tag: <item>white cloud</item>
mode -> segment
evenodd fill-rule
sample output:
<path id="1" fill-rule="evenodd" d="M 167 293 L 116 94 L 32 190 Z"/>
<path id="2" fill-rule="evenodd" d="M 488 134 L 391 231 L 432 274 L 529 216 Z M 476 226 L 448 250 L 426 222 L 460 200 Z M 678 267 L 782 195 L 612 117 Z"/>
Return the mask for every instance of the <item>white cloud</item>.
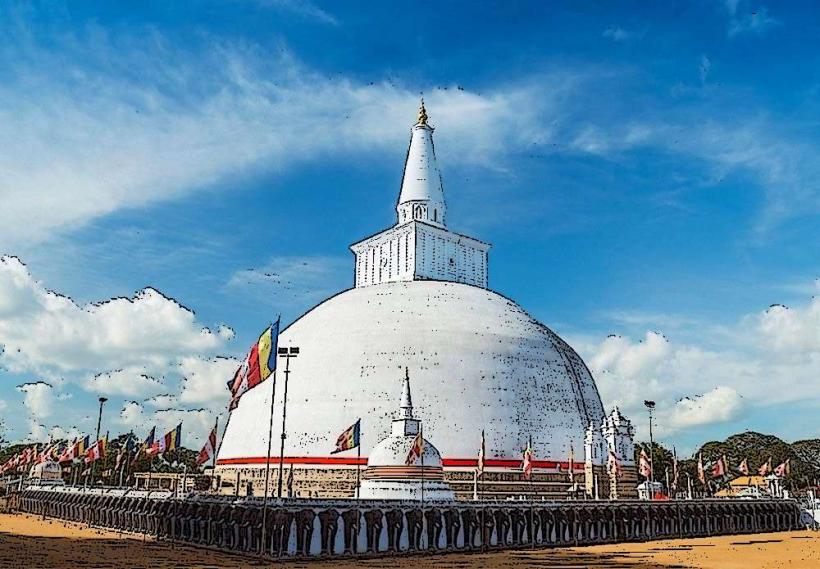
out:
<path id="1" fill-rule="evenodd" d="M 261 7 L 277 9 L 284 12 L 292 13 L 305 19 L 321 23 L 335 26 L 339 24 L 335 17 L 307 0 L 250 0 L 254 3 Z"/>
<path id="2" fill-rule="evenodd" d="M 733 388 L 723 386 L 719 386 L 704 394 L 685 398 L 675 403 L 669 417 L 670 422 L 673 427 L 680 428 L 728 421 L 737 417 L 742 408 L 742 398 Z"/>
<path id="3" fill-rule="evenodd" d="M 638 34 L 628 31 L 618 26 L 611 26 L 604 31 L 602 35 L 616 42 L 623 42 L 633 38 Z"/>
<path id="4" fill-rule="evenodd" d="M 106 395 L 140 396 L 159 392 L 167 388 L 162 382 L 143 373 L 137 369 L 120 369 L 96 374 L 87 378 L 83 383 L 83 388 L 90 392 Z"/>
<path id="5" fill-rule="evenodd" d="M 756 314 L 749 314 L 730 326 L 706 325 L 688 318 L 671 318 L 679 336 L 690 332 L 688 342 L 668 340 L 658 332 L 647 332 L 642 340 L 636 341 L 626 336 L 610 336 L 600 342 L 579 339 L 573 342 L 584 356 L 592 371 L 606 406 L 618 404 L 640 429 L 639 436 L 646 436 L 646 414 L 642 403 L 647 398 L 658 403 L 658 433 L 662 435 L 698 426 L 734 420 L 755 407 L 810 401 L 820 402 L 820 387 L 816 381 L 820 369 L 820 298 L 813 298 L 805 304 L 790 308 L 777 305 Z M 642 313 L 632 319 L 618 312 L 618 322 L 641 326 L 644 322 L 661 323 L 662 315 L 653 318 Z"/>
<path id="6" fill-rule="evenodd" d="M 21 384 L 16 389 L 24 394 L 24 405 L 32 416 L 38 419 L 49 417 L 52 413 L 53 409 L 54 399 L 53 387 L 49 383 L 43 382 Z"/>
<path id="7" fill-rule="evenodd" d="M 141 424 L 143 419 L 143 406 L 135 401 L 129 401 L 124 404 L 120 412 L 120 422 L 124 425 L 131 427 L 133 427 Z"/>
<path id="8" fill-rule="evenodd" d="M 178 398 L 176 395 L 168 393 L 164 393 L 145 400 L 144 403 L 149 406 L 155 409 L 165 409 L 173 407 L 178 404 Z"/>
<path id="9" fill-rule="evenodd" d="M 191 435 L 194 441 L 200 439 L 203 413 L 213 417 L 224 409 L 227 398 L 225 385 L 239 362 L 230 358 L 215 356 L 235 334 L 228 325 L 219 325 L 214 332 L 198 324 L 192 311 L 153 289 L 140 290 L 133 298 L 119 298 L 83 305 L 47 289 L 33 278 L 18 258 L 0 256 L 0 364 L 14 373 L 34 373 L 54 380 L 27 383 L 17 387 L 30 415 L 27 440 L 42 440 L 51 431 L 63 433 L 66 424 L 79 421 L 87 429 L 97 417 L 78 416 L 89 411 L 81 403 L 73 403 L 56 415 L 56 402 L 71 398 L 72 394 L 57 389 L 64 382 L 73 383 L 94 394 L 132 399 L 143 398 L 142 402 L 123 402 L 117 423 L 132 428 L 144 428 L 153 420 L 167 416 L 168 409 L 183 415 L 189 412 L 184 407 L 194 404 L 207 409 L 191 411 Z M 43 419 L 59 417 L 61 425 L 49 428 Z M 21 417 L 16 429 L 23 429 Z"/>
<path id="10" fill-rule="evenodd" d="M 644 339 L 636 344 L 631 343 L 629 339 L 613 335 L 606 338 L 595 355 L 589 363 L 595 368 L 610 370 L 624 378 L 631 379 L 655 374 L 659 365 L 666 359 L 670 351 L 669 342 L 661 334 L 654 332 L 647 332 Z"/>
<path id="11" fill-rule="evenodd" d="M 0 157 L 0 189 L 5 201 L 0 213 L 0 240 L 11 245 L 37 243 L 116 211 L 179 198 L 220 185 L 227 192 L 238 186 L 237 179 L 290 169 L 320 160 L 354 158 L 404 147 L 417 103 L 418 86 L 407 87 L 388 80 L 368 82 L 321 74 L 301 63 L 284 47 L 275 58 L 250 47 L 212 41 L 196 50 L 184 49 L 154 30 L 140 38 L 118 35 L 92 34 L 40 44 L 28 34 L 15 40 L 16 28 L 0 29 L 7 32 L 10 48 L 0 54 L 0 67 L 8 70 L 8 79 L 0 88 L 0 141 L 9 141 Z M 760 228 L 767 229 L 796 214 L 820 210 L 820 175 L 814 158 L 818 150 L 813 138 L 782 135 L 782 120 L 768 118 L 756 107 L 719 109 L 647 103 L 639 112 L 613 104 L 612 83 L 628 90 L 632 71 L 574 65 L 520 78 L 475 92 L 453 87 L 424 90 L 433 122 L 446 126 L 437 133 L 438 148 L 446 149 L 447 165 L 467 164 L 510 173 L 509 157 L 525 151 L 543 153 L 574 151 L 609 158 L 640 146 L 696 158 L 705 166 L 724 171 L 741 170 L 753 173 L 768 200 Z M 635 34 L 615 25 L 603 34 L 621 42 Z M 272 4 L 303 7 L 309 4 L 285 1 Z M 617 100 L 634 100 L 634 93 L 624 92 Z M 738 18 L 746 10 L 733 6 L 731 15 Z M 709 71 L 703 60 L 700 67 L 703 80 Z"/>
<path id="12" fill-rule="evenodd" d="M 760 349 L 773 349 L 780 352 L 790 352 L 800 356 L 820 353 L 820 297 L 814 297 L 806 307 L 792 308 L 782 305 L 774 305 L 758 316 L 754 320 L 761 337 Z"/>
<path id="13" fill-rule="evenodd" d="M 95 304 L 79 305 L 69 298 L 47 290 L 29 274 L 22 262 L 14 257 L 0 257 L 0 294 L 5 301 L 0 309 L 0 344 L 3 348 L 0 362 L 13 372 L 40 372 L 56 375 L 63 372 L 123 370 L 140 369 L 144 374 L 162 373 L 183 357 L 193 354 L 210 354 L 224 346 L 224 335 L 216 334 L 198 325 L 193 312 L 154 289 L 147 288 L 135 294 L 133 298 L 115 298 Z M 132 393 L 119 374 L 89 380 L 94 389 L 111 388 L 111 392 Z M 146 380 L 137 380 L 135 386 L 146 387 Z"/>
<path id="14" fill-rule="evenodd" d="M 274 58 L 245 47 L 213 43 L 194 53 L 174 47 L 173 41 L 154 32 L 146 39 L 107 37 L 76 37 L 48 50 L 28 37 L 22 42 L 8 37 L 10 48 L 0 54 L 0 62 L 10 76 L 0 87 L 0 140 L 12 141 L 0 156 L 0 191 L 5 199 L 0 214 L 0 238 L 13 244 L 40 240 L 121 209 L 172 199 L 213 186 L 222 180 L 267 171 L 279 171 L 301 162 L 341 155 L 355 156 L 383 148 L 396 149 L 405 144 L 418 101 L 418 89 L 404 89 L 386 81 L 371 84 L 323 75 L 305 67 L 286 51 Z M 558 74 L 545 78 L 552 84 L 547 92 L 537 84 L 510 86 L 481 95 L 456 89 L 429 91 L 427 97 L 433 118 L 447 124 L 447 133 L 438 140 L 458 141 L 450 161 L 482 162 L 493 168 L 500 164 L 498 152 L 509 142 L 518 147 L 545 138 L 549 121 L 539 120 L 562 94 L 568 78 Z"/>
<path id="15" fill-rule="evenodd" d="M 33 442 L 44 443 L 50 440 L 73 440 L 79 436 L 81 431 L 76 426 L 64 427 L 57 425 L 48 427 L 32 416 L 28 421 L 29 432 L 23 439 L 24 442 Z"/>
<path id="16" fill-rule="evenodd" d="M 240 361 L 232 358 L 216 358 L 209 360 L 205 360 L 198 358 L 184 358 L 180 365 L 183 382 L 182 388 L 179 398 L 180 402 L 186 404 L 197 404 L 226 405 L 229 398 L 229 393 L 227 387 L 227 381 L 231 379 Z"/>

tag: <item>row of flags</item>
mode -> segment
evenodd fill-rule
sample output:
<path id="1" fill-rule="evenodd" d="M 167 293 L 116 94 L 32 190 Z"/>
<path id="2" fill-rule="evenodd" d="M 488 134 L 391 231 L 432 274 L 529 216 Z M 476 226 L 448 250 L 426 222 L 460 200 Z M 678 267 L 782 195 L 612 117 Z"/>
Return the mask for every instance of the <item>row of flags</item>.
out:
<path id="1" fill-rule="evenodd" d="M 92 443 L 89 436 L 76 438 L 71 444 L 51 443 L 40 453 L 38 444 L 27 447 L 0 466 L 0 475 L 27 469 L 32 465 L 50 460 L 60 463 L 84 463 L 87 467 L 107 456 L 108 444 L 108 435 Z M 161 437 L 156 437 L 156 427 L 153 427 L 142 444 L 138 448 L 132 435 L 128 435 L 124 444 L 118 449 L 115 460 L 114 471 L 118 471 L 130 458 L 132 463 L 136 462 L 141 455 L 152 457 L 176 450 L 181 447 L 182 435 L 182 423 Z M 196 464 L 201 467 L 215 456 L 217 447 L 217 427 L 215 424 L 197 457 Z M 358 423 L 357 421 L 356 443 L 358 446 Z M 87 468 L 81 475 L 86 474 L 91 471 Z"/>
<path id="2" fill-rule="evenodd" d="M 706 484 L 706 473 L 708 468 L 713 478 L 719 478 L 725 476 L 729 471 L 725 455 L 722 455 L 709 466 L 704 466 L 702 453 L 699 453 L 698 462 L 698 477 L 702 484 Z M 773 473 L 780 478 L 788 476 L 791 470 L 790 463 L 790 459 L 786 459 L 772 470 L 772 456 L 757 469 L 759 476 L 767 476 Z M 737 471 L 746 476 L 750 475 L 750 470 L 747 458 L 744 458 L 737 467 Z"/>
<path id="3" fill-rule="evenodd" d="M 0 475 L 8 472 L 23 470 L 31 465 L 49 460 L 63 464 L 79 462 L 89 466 L 107 456 L 108 434 L 92 443 L 90 436 L 78 437 L 70 444 L 56 442 L 48 444 L 42 452 L 38 452 L 39 445 L 35 444 L 31 447 L 27 447 L 0 467 Z M 135 461 L 141 452 L 151 456 L 177 449 L 181 444 L 181 423 L 162 438 L 154 440 L 155 426 L 144 443 L 140 448 L 134 458 Z M 125 444 L 120 447 L 116 457 L 116 470 L 120 467 L 124 458 L 133 451 L 134 443 L 129 434 Z"/>
<path id="4" fill-rule="evenodd" d="M 182 432 L 182 423 L 180 422 L 176 427 L 161 437 L 156 437 L 156 427 L 154 426 L 137 450 L 133 460 L 135 461 L 143 454 L 149 457 L 158 456 L 171 451 L 175 450 L 181 446 Z"/>
<path id="5" fill-rule="evenodd" d="M 84 437 L 75 439 L 73 443 L 65 445 L 59 442 L 49 443 L 40 453 L 38 444 L 25 448 L 20 452 L 6 461 L 0 468 L 0 475 L 23 470 L 35 464 L 51 461 L 62 463 L 79 461 L 89 465 L 106 456 L 107 437 L 98 440 L 91 444 L 89 435 Z"/>

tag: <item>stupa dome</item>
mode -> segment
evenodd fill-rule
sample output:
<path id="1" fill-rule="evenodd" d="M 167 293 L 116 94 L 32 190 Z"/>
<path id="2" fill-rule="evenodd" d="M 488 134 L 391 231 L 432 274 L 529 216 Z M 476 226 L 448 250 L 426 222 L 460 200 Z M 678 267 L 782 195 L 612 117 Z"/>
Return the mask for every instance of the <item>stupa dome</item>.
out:
<path id="1" fill-rule="evenodd" d="M 464 284 L 438 281 L 409 281 L 351 289 L 329 299 L 302 316 L 280 334 L 279 346 L 299 346 L 301 355 L 291 361 L 287 411 L 288 421 L 287 456 L 307 460 L 328 459 L 339 431 L 361 416 L 362 456 L 367 457 L 388 432 L 394 410 L 397 381 L 406 365 L 412 370 L 414 390 L 424 396 L 417 409 L 425 422 L 424 433 L 440 450 L 445 467 L 467 459 L 475 460 L 482 430 L 486 432 L 487 457 L 520 461 L 521 451 L 531 435 L 536 459 L 566 459 L 571 444 L 580 449 L 589 422 L 601 423 L 605 414 L 593 379 L 578 354 L 559 337 L 510 300 L 490 290 Z M 267 446 L 267 421 L 274 378 L 245 394 L 231 416 L 218 459 L 235 464 L 263 462 Z M 280 368 L 276 380 L 280 385 L 276 393 L 275 416 L 281 417 L 284 377 Z"/>
<path id="2" fill-rule="evenodd" d="M 570 448 L 581 448 L 589 424 L 601 425 L 605 414 L 594 380 L 581 358 L 566 342 L 513 301 L 488 289 L 488 243 L 450 230 L 444 221 L 446 205 L 426 110 L 422 107 L 411 134 L 395 225 L 350 246 L 355 258 L 354 287 L 327 299 L 290 324 L 279 336 L 279 348 L 300 348 L 299 355 L 289 361 L 285 462 L 313 470 L 321 468 L 402 465 L 413 435 L 390 431 L 397 377 L 407 366 L 412 372 L 414 388 L 424 397 L 417 414 L 424 418 L 424 437 L 436 443 L 425 445 L 424 465 L 456 469 L 475 468 L 483 430 L 486 438 L 486 465 L 490 468 L 520 470 L 522 450 L 531 439 L 535 466 L 554 469 L 571 454 Z M 267 463 L 269 413 L 283 417 L 282 360 L 277 375 L 244 394 L 230 416 L 217 461 L 217 467 L 239 469 Z M 339 433 L 360 417 L 360 456 L 331 454 Z M 278 441 L 281 431 L 276 427 L 272 437 Z"/>
<path id="3" fill-rule="evenodd" d="M 367 462 L 368 468 L 373 467 L 404 465 L 409 451 L 415 440 L 415 436 L 409 435 L 390 435 L 377 444 L 369 454 Z M 422 458 L 419 462 L 424 464 L 425 467 L 442 468 L 442 463 L 441 456 L 439 452 L 428 440 L 424 439 Z"/>

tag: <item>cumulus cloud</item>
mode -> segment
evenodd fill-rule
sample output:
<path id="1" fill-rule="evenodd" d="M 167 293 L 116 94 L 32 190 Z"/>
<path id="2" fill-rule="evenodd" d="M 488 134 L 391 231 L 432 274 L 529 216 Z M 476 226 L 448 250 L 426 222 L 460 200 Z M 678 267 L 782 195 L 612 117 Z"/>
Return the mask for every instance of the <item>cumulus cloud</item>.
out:
<path id="1" fill-rule="evenodd" d="M 719 386 L 704 394 L 685 398 L 677 402 L 672 409 L 669 418 L 671 425 L 678 428 L 728 421 L 737 417 L 742 407 L 742 398 L 734 389 L 724 386 Z"/>
<path id="2" fill-rule="evenodd" d="M 228 325 L 219 325 L 214 332 L 200 325 L 192 311 L 153 289 L 143 289 L 130 298 L 116 298 L 96 303 L 79 304 L 67 297 L 47 289 L 31 275 L 20 258 L 0 256 L 0 365 L 16 374 L 34 373 L 51 380 L 26 383 L 18 386 L 30 418 L 28 440 L 41 440 L 54 430 L 43 419 L 55 417 L 56 402 L 70 399 L 73 394 L 58 390 L 63 383 L 74 384 L 92 394 L 125 398 L 117 421 L 128 428 L 143 427 L 165 410 L 195 405 L 214 409 L 212 417 L 223 410 L 227 397 L 225 384 L 238 364 L 233 358 L 216 356 L 235 335 Z M 88 411 L 80 405 L 70 405 L 59 414 L 60 429 L 73 422 L 90 425 L 91 419 L 77 415 Z M 194 412 L 191 429 L 198 429 L 203 423 Z M 195 441 L 204 434 L 191 430 L 189 434 Z"/>
<path id="3" fill-rule="evenodd" d="M 184 358 L 180 365 L 183 383 L 179 401 L 185 404 L 206 404 L 225 405 L 230 396 L 227 387 L 227 380 L 231 378 L 240 362 L 232 358 L 216 358 L 208 360 L 204 360 L 197 358 Z"/>
<path id="4" fill-rule="evenodd" d="M 772 348 L 780 352 L 789 352 L 799 355 L 817 354 L 820 350 L 820 297 L 816 297 L 806 306 L 793 309 L 783 305 L 774 305 L 756 318 L 756 326 L 760 333 L 763 347 Z"/>
<path id="5" fill-rule="evenodd" d="M 54 401 L 53 387 L 49 383 L 43 382 L 21 384 L 16 389 L 24 394 L 24 404 L 30 414 L 37 419 L 49 417 L 52 413 Z"/>
<path id="6" fill-rule="evenodd" d="M 143 419 L 143 406 L 139 403 L 135 401 L 129 401 L 124 404 L 120 412 L 120 422 L 124 425 L 131 427 L 133 427 L 141 424 Z"/>
<path id="7" fill-rule="evenodd" d="M 95 304 L 79 305 L 71 299 L 48 290 L 33 278 L 23 263 L 17 257 L 0 256 L 0 313 L 0 344 L 3 348 L 0 362 L 13 372 L 39 371 L 56 373 L 81 371 L 141 369 L 146 373 L 165 371 L 183 356 L 191 354 L 209 354 L 224 346 L 224 337 L 198 325 L 193 312 L 152 288 L 143 289 L 130 298 L 115 298 Z M 95 387 L 109 386 L 117 392 L 123 392 L 122 373 L 90 380 Z"/>
<path id="8" fill-rule="evenodd" d="M 652 399 L 658 402 L 658 415 L 667 418 L 658 424 L 659 432 L 669 434 L 682 429 L 733 420 L 752 407 L 820 399 L 816 378 L 820 365 L 820 299 L 816 297 L 804 304 L 790 308 L 780 305 L 744 317 L 731 326 L 708 326 L 688 318 L 674 319 L 678 335 L 687 328 L 696 331 L 689 342 L 669 340 L 657 332 L 647 332 L 640 341 L 624 336 L 611 336 L 596 344 L 579 338 L 577 344 L 595 376 L 603 399 L 607 405 L 618 404 L 645 433 L 643 399 Z M 657 323 L 663 318 L 651 318 L 642 313 L 631 319 L 618 312 L 618 322 L 641 324 L 648 321 Z M 772 385 L 788 385 L 789 389 L 773 389 Z"/>

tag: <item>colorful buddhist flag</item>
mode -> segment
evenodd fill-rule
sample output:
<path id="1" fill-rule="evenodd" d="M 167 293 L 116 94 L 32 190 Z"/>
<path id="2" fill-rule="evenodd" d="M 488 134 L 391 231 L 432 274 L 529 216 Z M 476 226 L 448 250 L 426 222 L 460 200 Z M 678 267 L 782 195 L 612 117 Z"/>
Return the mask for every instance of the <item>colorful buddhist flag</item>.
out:
<path id="1" fill-rule="evenodd" d="M 154 445 L 155 441 L 155 431 L 156 427 L 154 426 L 149 433 L 137 451 L 134 458 L 134 462 L 137 461 L 141 453 L 144 453 L 150 456 L 153 454 Z"/>
<path id="2" fill-rule="evenodd" d="M 182 423 L 180 423 L 172 430 L 167 433 L 162 437 L 156 440 L 152 448 L 152 454 L 159 455 L 177 449 L 181 444 L 181 429 Z"/>
<path id="3" fill-rule="evenodd" d="M 360 443 L 360 418 L 357 421 L 338 436 L 336 443 L 336 448 L 331 453 L 331 455 L 358 447 Z"/>
<path id="4" fill-rule="evenodd" d="M 217 446 L 217 429 L 216 424 L 209 434 L 209 435 L 196 460 L 197 466 L 201 466 L 210 460 L 215 454 Z"/>
<path id="5" fill-rule="evenodd" d="M 775 475 L 779 477 L 784 477 L 789 475 L 790 471 L 790 459 L 786 459 L 784 462 L 777 466 L 774 470 Z"/>
<path id="6" fill-rule="evenodd" d="M 706 481 L 705 474 L 705 469 L 704 467 L 702 453 L 699 453 L 698 457 L 698 461 L 697 468 L 698 478 L 701 483 L 705 485 Z"/>
<path id="7" fill-rule="evenodd" d="M 415 463 L 417 459 L 421 457 L 423 453 L 424 449 L 424 442 L 421 431 L 419 431 L 413 440 L 412 444 L 409 450 L 405 463 L 407 465 L 411 465 Z"/>
<path id="8" fill-rule="evenodd" d="M 639 457 L 639 473 L 647 479 L 651 478 L 652 474 L 652 466 L 649 458 L 645 451 L 641 449 Z"/>
<path id="9" fill-rule="evenodd" d="M 522 474 L 525 479 L 530 479 L 532 474 L 533 463 L 533 452 L 531 442 L 531 438 L 523 452 L 522 469 Z"/>
<path id="10" fill-rule="evenodd" d="M 749 472 L 748 459 L 744 458 L 741 462 L 738 467 L 738 471 L 744 475 L 748 476 L 750 471 Z"/>
<path id="11" fill-rule="evenodd" d="M 486 451 L 485 444 L 485 434 L 483 429 L 481 435 L 481 444 L 478 455 L 477 467 L 477 471 L 478 475 L 482 475 L 485 468 Z"/>
<path id="12" fill-rule="evenodd" d="M 106 439 L 102 438 L 104 439 L 100 439 L 86 451 L 84 460 L 86 464 L 90 464 L 105 457 L 106 455 Z"/>
<path id="13" fill-rule="evenodd" d="M 90 435 L 88 435 L 83 438 L 77 441 L 74 453 L 74 458 L 78 459 L 84 455 L 90 446 Z"/>
<path id="14" fill-rule="evenodd" d="M 235 373 L 234 377 L 228 385 L 231 392 L 231 398 L 228 409 L 232 410 L 236 408 L 242 395 L 270 377 L 276 369 L 277 353 L 280 318 L 277 321 L 266 329 L 252 347 L 245 361 L 239 367 Z"/>
<path id="15" fill-rule="evenodd" d="M 763 464 L 762 464 L 758 470 L 759 476 L 766 476 L 771 473 L 772 467 L 772 458 L 771 457 Z"/>
<path id="16" fill-rule="evenodd" d="M 67 462 L 73 459 L 73 450 L 76 443 L 76 438 L 73 443 L 67 445 L 62 451 L 57 461 L 60 463 Z"/>
<path id="17" fill-rule="evenodd" d="M 725 456 L 721 456 L 713 463 L 712 468 L 712 477 L 721 477 L 725 475 L 727 470 L 726 465 L 726 461 Z"/>

